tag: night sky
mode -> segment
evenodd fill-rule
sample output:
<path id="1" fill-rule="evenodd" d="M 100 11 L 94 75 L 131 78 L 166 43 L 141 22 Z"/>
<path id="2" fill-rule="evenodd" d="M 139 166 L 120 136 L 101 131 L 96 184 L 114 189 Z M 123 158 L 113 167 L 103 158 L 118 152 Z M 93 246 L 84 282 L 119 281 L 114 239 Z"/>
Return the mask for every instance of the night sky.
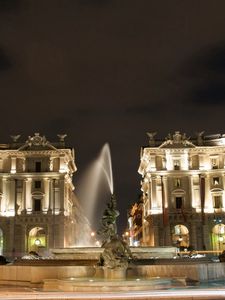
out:
<path id="1" fill-rule="evenodd" d="M 11 134 L 21 134 L 24 140 L 35 132 L 43 133 L 49 141 L 55 141 L 57 133 L 68 133 L 67 144 L 75 148 L 78 171 L 75 176 L 75 185 L 93 159 L 97 156 L 105 142 L 110 143 L 114 178 L 115 191 L 121 216 L 119 220 L 119 227 L 121 231 L 126 228 L 126 209 L 138 199 L 141 178 L 137 173 L 139 162 L 140 147 L 148 142 L 147 132 L 157 131 L 159 136 L 163 138 L 169 133 L 178 130 L 190 135 L 203 130 L 207 133 L 225 133 L 224 109 L 225 105 L 225 1 L 199 0 L 168 1 L 162 0 L 37 0 L 0 0 L 0 97 L 1 101 L 0 136 L 0 143 L 9 142 Z"/>

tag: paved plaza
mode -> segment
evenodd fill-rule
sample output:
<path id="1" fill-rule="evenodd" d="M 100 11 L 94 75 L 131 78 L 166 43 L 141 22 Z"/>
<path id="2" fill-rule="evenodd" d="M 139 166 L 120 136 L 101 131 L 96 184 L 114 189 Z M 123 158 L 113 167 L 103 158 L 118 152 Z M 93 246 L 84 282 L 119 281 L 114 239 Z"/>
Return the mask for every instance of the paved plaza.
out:
<path id="1" fill-rule="evenodd" d="M 106 293 L 88 293 L 66 292 L 47 292 L 37 289 L 33 288 L 8 286 L 0 286 L 0 299 L 3 300 L 26 300 L 31 299 L 52 300 L 59 299 L 63 300 L 70 299 L 70 300 L 75 299 L 89 300 L 94 299 L 98 300 L 111 299 L 123 300 L 130 299 L 148 300 L 155 299 L 167 299 L 171 300 L 176 299 L 183 300 L 181 299 L 186 299 L 190 300 L 195 299 L 201 300 L 206 299 L 210 299 L 214 300 L 221 299 L 225 299 L 225 284 L 224 287 L 202 288 L 186 288 L 174 289 L 160 290 L 156 290 L 128 292 Z"/>

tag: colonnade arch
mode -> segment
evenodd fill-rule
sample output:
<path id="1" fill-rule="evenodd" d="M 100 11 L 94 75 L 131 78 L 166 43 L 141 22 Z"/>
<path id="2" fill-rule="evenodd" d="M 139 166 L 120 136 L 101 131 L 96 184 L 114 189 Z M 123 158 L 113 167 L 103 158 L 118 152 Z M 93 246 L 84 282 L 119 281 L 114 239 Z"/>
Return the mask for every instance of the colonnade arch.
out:
<path id="1" fill-rule="evenodd" d="M 44 229 L 45 228 L 39 227 L 34 227 L 29 231 L 28 238 L 28 252 L 34 251 L 35 252 L 39 253 L 41 249 L 45 249 L 47 245 L 47 240 L 46 233 Z"/>
<path id="2" fill-rule="evenodd" d="M 224 251 L 225 249 L 225 225 L 221 223 L 220 224 L 216 224 L 212 229 L 212 244 L 213 250 L 218 251 Z"/>
<path id="3" fill-rule="evenodd" d="M 177 246 L 179 248 L 188 248 L 189 246 L 189 232 L 188 228 L 184 225 L 180 224 L 178 224 L 174 226 L 173 231 L 172 238 L 173 244 Z"/>

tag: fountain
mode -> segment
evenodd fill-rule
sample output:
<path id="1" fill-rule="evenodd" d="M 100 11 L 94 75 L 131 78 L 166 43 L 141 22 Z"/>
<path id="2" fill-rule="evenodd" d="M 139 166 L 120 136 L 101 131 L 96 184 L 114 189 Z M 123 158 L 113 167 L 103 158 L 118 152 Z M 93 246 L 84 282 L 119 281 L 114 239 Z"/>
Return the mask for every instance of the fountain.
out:
<path id="1" fill-rule="evenodd" d="M 113 180 L 111 160 L 109 144 L 106 143 L 103 147 L 98 156 L 90 165 L 80 180 L 77 185 L 76 194 L 85 212 L 85 214 L 91 225 L 93 229 L 94 228 L 98 227 L 98 223 L 101 216 L 101 210 L 99 198 L 104 201 L 107 194 L 113 194 Z M 75 246 L 91 246 L 83 242 L 78 244 Z"/>
<path id="2" fill-rule="evenodd" d="M 0 266 L 0 282 L 11 284 L 21 284 L 29 286 L 42 287 L 47 291 L 67 291 L 100 292 L 111 291 L 109 292 L 145 290 L 163 288 L 180 285 L 196 284 L 198 282 L 221 278 L 225 278 L 225 263 L 216 264 L 207 262 L 188 262 L 184 260 L 176 259 L 172 259 L 176 254 L 176 247 L 130 247 L 118 236 L 116 222 L 119 212 L 116 207 L 116 200 L 113 189 L 112 172 L 109 147 L 105 145 L 98 159 L 94 164 L 96 169 L 95 178 L 95 183 L 98 184 L 102 175 L 107 181 L 111 195 L 110 199 L 105 210 L 102 215 L 101 222 L 101 226 L 98 232 L 102 239 L 102 247 L 80 247 L 57 249 L 52 249 L 53 259 L 33 262 L 23 265 Z M 161 263 L 158 263 L 156 257 L 161 258 Z M 98 188 L 94 186 L 95 196 Z"/>
<path id="3" fill-rule="evenodd" d="M 104 273 L 104 278 L 111 279 L 126 279 L 126 271 L 128 266 L 128 262 L 133 256 L 127 243 L 120 238 L 117 233 L 116 218 L 120 215 L 116 207 L 116 199 L 113 194 L 110 201 L 107 206 L 107 208 L 104 212 L 102 219 L 101 229 L 97 232 L 102 236 L 102 244 L 103 252 L 100 256 L 99 263 L 98 265 L 103 267 Z"/>

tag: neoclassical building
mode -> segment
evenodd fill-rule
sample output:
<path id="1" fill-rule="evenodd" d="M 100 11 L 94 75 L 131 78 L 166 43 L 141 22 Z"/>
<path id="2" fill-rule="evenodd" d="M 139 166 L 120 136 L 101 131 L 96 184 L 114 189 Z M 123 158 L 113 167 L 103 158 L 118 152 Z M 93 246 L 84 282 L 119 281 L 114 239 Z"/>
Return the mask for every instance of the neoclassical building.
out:
<path id="1" fill-rule="evenodd" d="M 173 245 L 181 248 L 188 248 L 214 250 L 225 250 L 225 196 L 224 192 L 225 184 L 225 135 L 218 134 L 214 135 L 204 135 L 204 132 L 199 133 L 193 138 L 189 138 L 177 130 L 173 135 L 169 134 L 164 140 L 156 139 L 156 133 L 148 133 L 149 139 L 149 145 L 141 148 L 139 172 L 142 176 L 141 187 L 143 195 L 143 245 L 160 246 Z"/>
<path id="2" fill-rule="evenodd" d="M 73 192 L 74 188 L 72 180 L 73 174 L 76 170 L 75 161 L 74 150 L 65 146 L 65 135 L 58 135 L 58 141 L 54 143 L 50 143 L 46 138 L 35 132 L 34 136 L 29 136 L 25 142 L 20 142 L 20 136 L 12 136 L 12 144 L 0 144 L 0 254 L 8 256 L 20 256 L 30 251 L 37 251 L 43 254 L 47 253 L 50 248 L 64 247 L 71 246 L 77 243 L 79 236 L 87 233 L 89 229 L 89 224 L 83 215 L 79 204 Z"/>

